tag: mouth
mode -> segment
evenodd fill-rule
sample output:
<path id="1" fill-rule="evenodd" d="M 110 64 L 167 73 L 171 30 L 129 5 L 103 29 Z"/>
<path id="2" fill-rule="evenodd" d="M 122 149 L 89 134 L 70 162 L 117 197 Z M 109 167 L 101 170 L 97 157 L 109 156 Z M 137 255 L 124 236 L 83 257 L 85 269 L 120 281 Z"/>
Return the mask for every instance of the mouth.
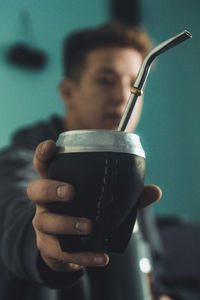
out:
<path id="1" fill-rule="evenodd" d="M 106 126 L 107 128 L 112 129 L 116 129 L 118 126 L 121 120 L 122 114 L 114 112 L 112 113 L 105 113 L 103 116 L 103 122 Z"/>
<path id="2" fill-rule="evenodd" d="M 122 116 L 122 114 L 117 112 L 108 112 L 103 115 L 103 119 L 106 120 L 110 119 L 111 121 L 116 120 L 120 120 Z"/>

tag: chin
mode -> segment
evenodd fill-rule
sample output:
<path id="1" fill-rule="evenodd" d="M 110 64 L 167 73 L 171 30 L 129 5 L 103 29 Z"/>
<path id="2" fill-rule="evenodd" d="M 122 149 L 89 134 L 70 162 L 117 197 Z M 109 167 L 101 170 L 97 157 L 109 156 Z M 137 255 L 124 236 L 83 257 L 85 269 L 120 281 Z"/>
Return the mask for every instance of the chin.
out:
<path id="1" fill-rule="evenodd" d="M 113 124 L 104 124 L 103 127 L 102 125 L 100 129 L 111 130 L 117 130 L 119 123 L 115 124 L 111 123 Z"/>
<path id="2" fill-rule="evenodd" d="M 118 127 L 121 120 L 121 115 L 120 117 L 118 116 L 114 118 L 104 118 L 101 124 L 102 129 L 117 130 Z"/>

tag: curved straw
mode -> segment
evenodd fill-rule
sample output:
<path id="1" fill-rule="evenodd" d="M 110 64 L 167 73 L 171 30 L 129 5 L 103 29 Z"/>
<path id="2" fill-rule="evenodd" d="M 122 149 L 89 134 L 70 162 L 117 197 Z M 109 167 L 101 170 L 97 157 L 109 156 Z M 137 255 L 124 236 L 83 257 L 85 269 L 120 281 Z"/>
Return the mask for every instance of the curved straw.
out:
<path id="1" fill-rule="evenodd" d="M 182 42 L 192 37 L 191 33 L 186 30 L 185 31 L 171 38 L 160 44 L 150 51 L 145 57 L 138 74 L 136 80 L 133 85 L 131 89 L 131 93 L 126 107 L 119 125 L 118 127 L 118 131 L 124 131 L 126 128 L 133 110 L 135 104 L 137 99 L 142 93 L 142 88 L 145 82 L 151 66 L 154 59 L 159 55 Z"/>

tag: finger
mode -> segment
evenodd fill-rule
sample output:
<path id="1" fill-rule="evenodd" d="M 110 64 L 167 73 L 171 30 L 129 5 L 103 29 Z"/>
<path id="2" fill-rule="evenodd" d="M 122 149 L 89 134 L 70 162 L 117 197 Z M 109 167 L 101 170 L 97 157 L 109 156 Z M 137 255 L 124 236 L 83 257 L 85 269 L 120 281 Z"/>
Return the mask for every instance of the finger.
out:
<path id="1" fill-rule="evenodd" d="M 154 185 L 145 185 L 142 193 L 139 200 L 139 209 L 144 208 L 160 200 L 161 196 L 162 196 L 162 192 L 160 188 L 158 186 Z"/>
<path id="2" fill-rule="evenodd" d="M 92 230 L 93 228 L 92 221 L 86 218 L 81 218 L 72 216 L 68 216 L 52 213 L 44 210 L 41 212 L 37 212 L 36 210 L 36 214 L 33 220 L 33 227 L 40 232 L 47 234 L 55 235 L 59 234 L 80 235 L 80 234 L 85 235 L 89 234 Z M 37 210 L 42 210 L 39 208 L 37 208 Z"/>
<path id="3" fill-rule="evenodd" d="M 48 172 L 48 163 L 51 158 L 55 155 L 56 151 L 56 145 L 54 141 L 52 140 L 48 140 L 39 144 L 36 149 L 33 161 L 33 164 L 36 170 L 41 177 L 46 178 L 47 178 Z"/>
<path id="4" fill-rule="evenodd" d="M 41 255 L 47 264 L 53 269 L 57 271 L 65 271 L 69 269 L 70 264 L 74 265 L 83 266 L 104 266 L 108 264 L 109 260 L 109 256 L 105 253 L 85 252 L 77 253 L 73 253 L 63 252 L 61 251 L 59 242 L 57 238 L 53 236 L 49 236 L 44 234 L 39 234 L 37 238 L 37 246 L 40 251 Z"/>
<path id="5" fill-rule="evenodd" d="M 75 190 L 73 186 L 72 185 L 67 183 L 54 180 L 42 179 L 38 179 L 30 182 L 27 189 L 27 194 L 30 200 L 35 203 L 38 204 L 42 204 L 51 202 L 62 201 L 70 201 L 74 198 L 75 194 Z"/>
<path id="6" fill-rule="evenodd" d="M 159 300 L 173 300 L 173 299 L 165 295 L 161 296 L 160 295 Z"/>
<path id="7" fill-rule="evenodd" d="M 67 259 L 70 263 L 75 264 L 77 264 L 83 266 L 93 266 L 91 267 L 100 266 L 106 266 L 109 262 L 109 256 L 105 253 L 84 252 L 83 252 L 79 253 L 63 253 L 64 255 L 63 254 L 64 259 Z"/>

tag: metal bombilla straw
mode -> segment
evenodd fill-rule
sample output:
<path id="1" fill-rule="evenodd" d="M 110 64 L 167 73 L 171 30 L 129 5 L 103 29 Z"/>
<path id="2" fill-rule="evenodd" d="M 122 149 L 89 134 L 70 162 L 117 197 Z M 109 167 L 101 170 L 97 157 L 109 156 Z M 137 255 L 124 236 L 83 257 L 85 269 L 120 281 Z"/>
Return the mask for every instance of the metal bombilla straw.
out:
<path id="1" fill-rule="evenodd" d="M 141 262 L 143 258 L 148 259 L 149 264 L 151 265 L 151 254 L 149 248 L 146 243 L 140 230 L 137 220 L 134 229 L 134 233 L 132 236 L 127 249 L 127 254 L 129 259 L 129 263 L 128 268 L 126 263 L 123 262 L 124 257 L 119 257 L 116 253 L 113 259 L 116 259 L 120 272 L 128 273 L 125 279 L 126 286 L 122 289 L 121 294 L 123 294 L 127 287 L 132 287 L 129 290 L 129 295 L 131 299 L 144 300 L 149 300 L 153 298 L 150 295 L 148 290 L 149 288 L 147 284 L 146 274 L 142 272 L 139 262 Z M 118 131 L 125 131 L 137 99 L 142 93 L 142 89 L 150 69 L 152 63 L 155 58 L 166 51 L 193 36 L 189 32 L 185 30 L 185 31 L 171 38 L 160 44 L 149 52 L 145 57 L 137 76 L 136 80 L 133 85 L 131 89 L 131 93 L 126 107 L 118 128 Z M 109 299 L 114 300 L 118 300 L 119 298 L 117 292 Z M 114 285 L 118 281 L 124 283 L 119 275 L 115 280 Z M 115 278 L 117 273 L 115 269 L 112 274 Z M 133 286 L 133 280 L 137 283 Z"/>
<path id="2" fill-rule="evenodd" d="M 117 130 L 120 131 L 125 131 L 125 130 L 127 126 L 138 96 L 142 95 L 143 92 L 142 89 L 148 75 L 151 66 L 154 59 L 159 55 L 163 53 L 173 47 L 192 37 L 191 33 L 186 30 L 185 31 L 165 41 L 157 46 L 148 53 L 144 59 L 136 79 L 131 89 L 131 93 L 126 107 L 119 125 Z"/>

